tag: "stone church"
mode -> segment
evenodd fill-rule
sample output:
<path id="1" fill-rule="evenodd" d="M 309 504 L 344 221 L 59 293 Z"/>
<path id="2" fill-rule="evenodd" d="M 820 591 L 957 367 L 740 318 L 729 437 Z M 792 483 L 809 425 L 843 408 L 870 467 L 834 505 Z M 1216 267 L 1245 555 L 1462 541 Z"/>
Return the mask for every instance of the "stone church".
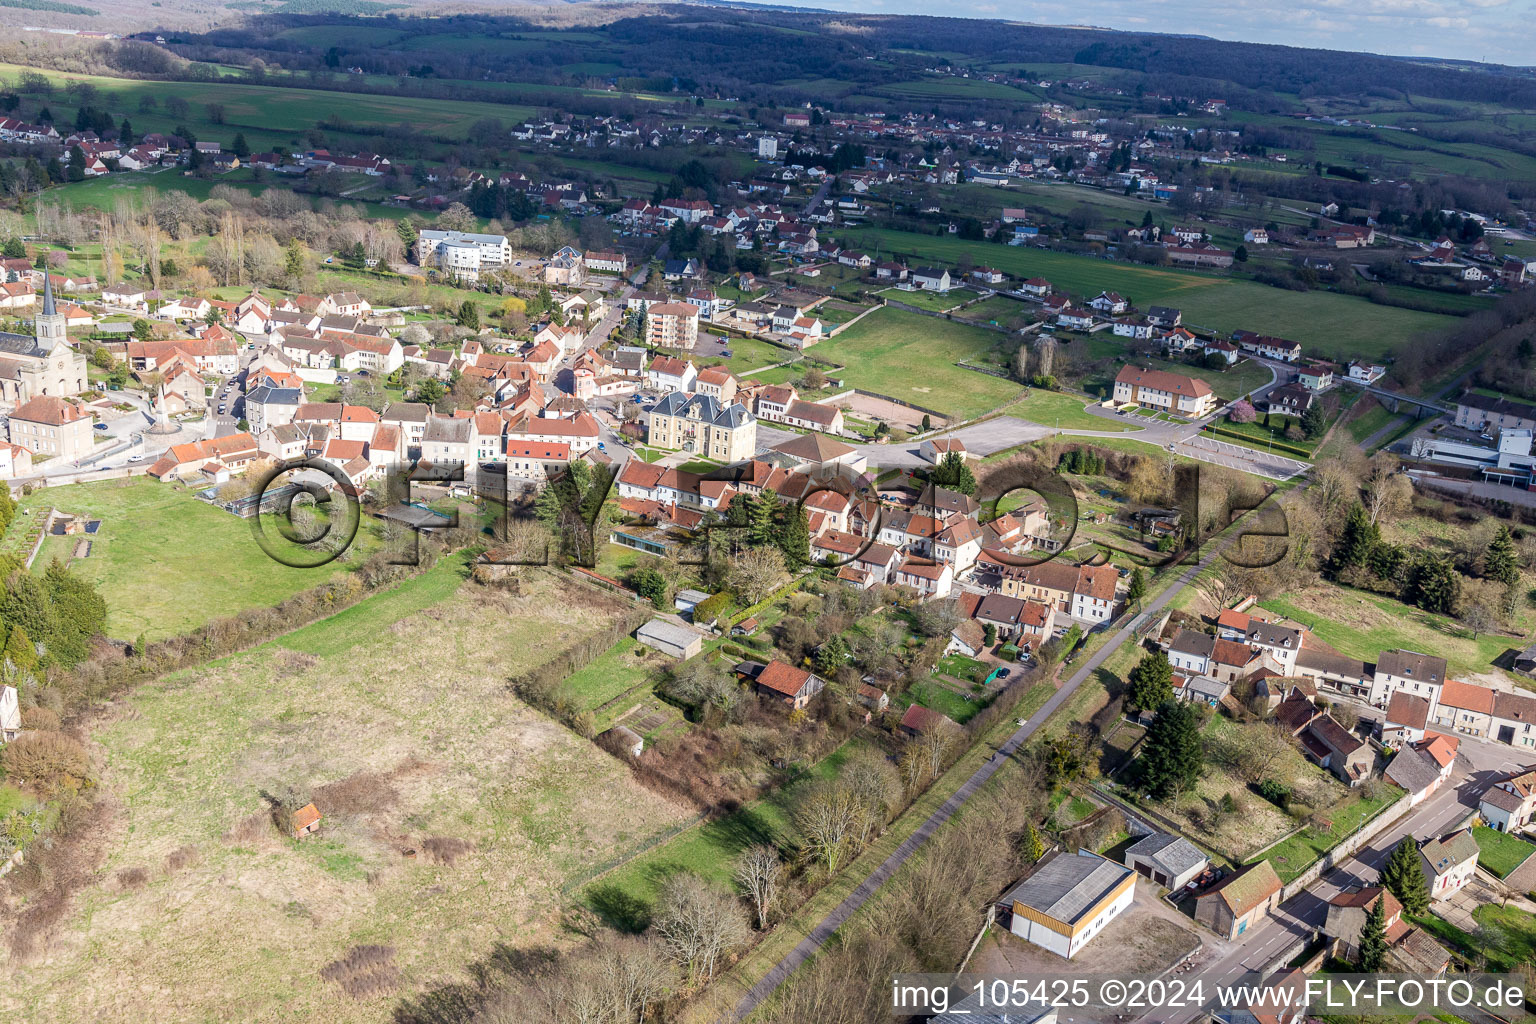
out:
<path id="1" fill-rule="evenodd" d="M 46 275 L 41 310 L 35 320 L 34 337 L 0 331 L 0 403 L 16 406 L 41 396 L 70 397 L 85 391 L 88 385 L 86 357 L 68 344 L 65 316 L 57 311 L 50 275 Z"/>

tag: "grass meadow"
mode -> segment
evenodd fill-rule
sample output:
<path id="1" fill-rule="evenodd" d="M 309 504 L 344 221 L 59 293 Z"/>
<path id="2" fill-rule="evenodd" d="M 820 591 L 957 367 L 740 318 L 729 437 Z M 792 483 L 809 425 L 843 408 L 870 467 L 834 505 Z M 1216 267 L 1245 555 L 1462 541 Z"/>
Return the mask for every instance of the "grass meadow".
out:
<path id="1" fill-rule="evenodd" d="M 464 977 L 470 965 L 506 949 L 565 942 L 557 923 L 564 883 L 686 821 L 692 812 L 640 788 L 621 764 L 510 695 L 505 680 L 610 623 L 612 612 L 557 578 L 530 570 L 517 594 L 463 583 L 463 560 L 446 559 L 437 567 L 333 617 L 250 651 L 147 684 L 114 707 L 94 730 L 103 791 L 117 809 L 101 841 L 102 867 L 57 928 L 48 955 L 25 963 L 4 962 L 0 1006 L 39 1024 L 85 1020 L 324 1020 L 347 1024 L 387 1020 L 397 1000 Z M 321 969 L 361 945 L 391 946 L 399 982 L 355 999 L 321 977 Z M 318 832 L 296 842 L 273 829 L 265 795 L 288 791 L 316 802 L 324 816 Z"/>
<path id="2" fill-rule="evenodd" d="M 855 245 L 886 255 L 903 254 L 924 261 L 942 261 L 952 265 L 967 256 L 978 265 L 985 263 L 1020 278 L 1042 276 L 1059 290 L 1090 297 L 1102 290 L 1118 290 L 1138 306 L 1169 305 L 1181 308 L 1186 322 L 1224 332 L 1243 329 L 1290 338 L 1303 344 L 1313 354 L 1336 358 L 1374 358 L 1413 333 L 1445 327 L 1454 319 L 1442 315 L 1373 304 L 1361 298 L 1322 291 L 1292 292 L 1226 276 L 1129 264 L 1086 256 L 932 236 L 894 230 L 868 228 L 847 232 Z"/>

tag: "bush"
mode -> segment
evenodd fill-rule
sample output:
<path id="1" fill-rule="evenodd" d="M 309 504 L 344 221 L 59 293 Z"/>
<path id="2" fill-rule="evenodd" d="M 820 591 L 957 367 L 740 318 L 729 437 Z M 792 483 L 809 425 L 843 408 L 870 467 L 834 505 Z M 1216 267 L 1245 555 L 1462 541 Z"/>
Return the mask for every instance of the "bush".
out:
<path id="1" fill-rule="evenodd" d="M 45 793 L 52 793 L 60 789 L 80 790 L 90 783 L 90 762 L 85 748 L 77 741 L 61 732 L 51 731 L 25 732 L 0 751 L 0 765 L 8 778 Z"/>
<path id="2" fill-rule="evenodd" d="M 1257 791 L 1261 797 L 1283 809 L 1288 808 L 1291 797 L 1290 788 L 1269 778 L 1258 784 Z"/>

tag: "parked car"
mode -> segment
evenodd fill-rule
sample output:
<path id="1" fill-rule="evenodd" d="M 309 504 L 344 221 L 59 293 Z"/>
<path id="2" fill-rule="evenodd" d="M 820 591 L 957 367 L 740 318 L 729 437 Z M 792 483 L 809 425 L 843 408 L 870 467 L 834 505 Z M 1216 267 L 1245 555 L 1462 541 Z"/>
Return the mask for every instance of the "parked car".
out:
<path id="1" fill-rule="evenodd" d="M 98 422 L 94 425 L 94 429 L 97 430 L 104 431 L 108 429 L 107 424 Z"/>
<path id="2" fill-rule="evenodd" d="M 141 454 L 135 454 L 130 456 L 127 460 L 130 463 L 137 463 L 144 460 L 145 456 Z"/>

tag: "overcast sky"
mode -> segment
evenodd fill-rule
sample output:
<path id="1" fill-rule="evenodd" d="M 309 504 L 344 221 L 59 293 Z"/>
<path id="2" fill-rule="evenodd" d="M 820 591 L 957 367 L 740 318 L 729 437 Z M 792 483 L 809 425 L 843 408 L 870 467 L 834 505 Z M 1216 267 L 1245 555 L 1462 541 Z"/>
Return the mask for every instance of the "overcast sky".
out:
<path id="1" fill-rule="evenodd" d="M 1291 4 L 1274 0 L 1043 0 L 1026 4 L 1013 0 L 786 0 L 776 0 L 783 4 L 870 13 L 915 14 L 1007 19 L 1054 25 L 1081 25 L 1121 30 L 1198 34 L 1223 39 L 1403 55 L 1436 56 L 1524 65 L 1536 64 L 1530 42 L 1536 37 L 1536 0 L 1297 0 Z"/>

